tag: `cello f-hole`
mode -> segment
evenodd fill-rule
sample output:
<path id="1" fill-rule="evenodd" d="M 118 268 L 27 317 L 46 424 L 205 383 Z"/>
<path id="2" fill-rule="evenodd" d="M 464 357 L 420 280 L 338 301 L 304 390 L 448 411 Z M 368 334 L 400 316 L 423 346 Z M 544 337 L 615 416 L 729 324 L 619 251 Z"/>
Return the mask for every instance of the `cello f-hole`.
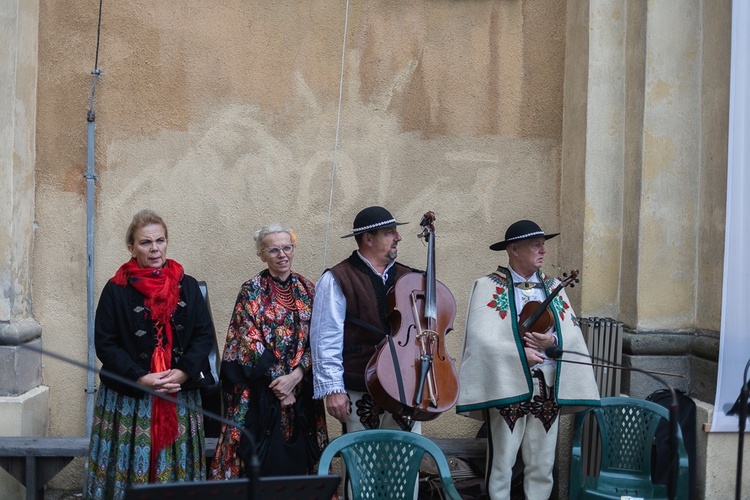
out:
<path id="1" fill-rule="evenodd" d="M 440 339 L 436 339 L 435 342 L 435 349 L 434 356 L 438 357 L 441 361 L 445 361 L 446 359 L 445 351 L 444 346 L 440 341 Z"/>
<path id="2" fill-rule="evenodd" d="M 417 328 L 412 323 L 407 329 L 406 335 L 406 339 L 402 342 L 403 341 L 399 341 L 396 343 L 400 346 L 398 347 L 403 347 L 409 345 L 410 341 L 410 333 L 413 328 Z"/>

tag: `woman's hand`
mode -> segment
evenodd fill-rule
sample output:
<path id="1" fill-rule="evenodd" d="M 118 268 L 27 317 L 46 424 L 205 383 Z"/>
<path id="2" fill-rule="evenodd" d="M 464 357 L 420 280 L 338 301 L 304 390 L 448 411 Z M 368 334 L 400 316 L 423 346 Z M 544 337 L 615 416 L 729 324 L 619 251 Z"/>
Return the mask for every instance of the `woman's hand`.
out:
<path id="1" fill-rule="evenodd" d="M 179 392 L 182 384 L 189 379 L 187 374 L 181 370 L 177 369 L 162 371 L 163 372 L 150 373 L 141 377 L 137 381 L 138 384 L 157 392 L 170 394 Z"/>
<path id="2" fill-rule="evenodd" d="M 288 396 L 293 395 L 294 389 L 302 379 L 304 375 L 304 372 L 302 368 L 298 366 L 290 374 L 279 376 L 270 383 L 269 387 L 273 392 L 277 398 L 283 402 Z"/>
<path id="3" fill-rule="evenodd" d="M 280 403 L 282 407 L 293 406 L 296 402 L 296 398 L 293 392 L 286 397 L 282 399 Z"/>

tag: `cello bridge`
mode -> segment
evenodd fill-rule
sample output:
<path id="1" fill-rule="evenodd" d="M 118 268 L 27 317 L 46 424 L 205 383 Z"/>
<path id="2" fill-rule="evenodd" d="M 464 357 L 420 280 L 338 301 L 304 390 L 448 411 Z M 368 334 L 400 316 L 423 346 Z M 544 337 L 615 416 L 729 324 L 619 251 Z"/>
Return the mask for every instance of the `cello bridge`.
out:
<path id="1" fill-rule="evenodd" d="M 416 339 L 423 343 L 424 340 L 431 341 L 435 341 L 439 338 L 437 332 L 430 330 L 423 330 L 416 334 Z"/>

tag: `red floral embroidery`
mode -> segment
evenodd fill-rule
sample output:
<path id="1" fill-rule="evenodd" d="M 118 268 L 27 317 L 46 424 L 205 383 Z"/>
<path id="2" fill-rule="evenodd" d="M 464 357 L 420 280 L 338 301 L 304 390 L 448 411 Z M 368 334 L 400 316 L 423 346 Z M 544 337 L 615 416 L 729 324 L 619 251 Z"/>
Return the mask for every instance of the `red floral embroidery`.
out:
<path id="1" fill-rule="evenodd" d="M 560 319 L 563 320 L 565 319 L 565 311 L 570 309 L 570 305 L 561 297 L 558 295 L 552 302 L 557 306 L 553 308 L 557 311 L 557 312 Z"/>
<path id="2" fill-rule="evenodd" d="M 496 290 L 492 300 L 486 305 L 489 307 L 497 310 L 502 320 L 507 316 L 507 311 L 508 305 L 507 300 L 507 296 L 503 296 L 506 290 L 503 286 L 496 286 Z"/>

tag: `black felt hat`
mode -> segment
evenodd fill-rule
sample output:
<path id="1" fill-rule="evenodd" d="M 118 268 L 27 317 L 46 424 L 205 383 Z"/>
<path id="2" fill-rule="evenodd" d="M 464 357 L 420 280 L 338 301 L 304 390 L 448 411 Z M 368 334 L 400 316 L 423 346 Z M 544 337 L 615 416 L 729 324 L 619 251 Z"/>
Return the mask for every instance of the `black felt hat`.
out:
<path id="1" fill-rule="evenodd" d="M 520 220 L 510 225 L 505 233 L 505 240 L 491 245 L 489 248 L 496 251 L 505 250 L 508 244 L 525 239 L 537 237 L 544 237 L 545 240 L 552 238 L 560 234 L 561 233 L 545 234 L 542 230 L 535 222 L 528 220 Z"/>
<path id="2" fill-rule="evenodd" d="M 353 224 L 353 232 L 341 237 L 345 238 L 372 231 L 382 228 L 392 227 L 409 223 L 403 222 L 397 222 L 390 212 L 384 208 L 379 206 L 371 206 L 360 211 L 355 218 Z"/>

